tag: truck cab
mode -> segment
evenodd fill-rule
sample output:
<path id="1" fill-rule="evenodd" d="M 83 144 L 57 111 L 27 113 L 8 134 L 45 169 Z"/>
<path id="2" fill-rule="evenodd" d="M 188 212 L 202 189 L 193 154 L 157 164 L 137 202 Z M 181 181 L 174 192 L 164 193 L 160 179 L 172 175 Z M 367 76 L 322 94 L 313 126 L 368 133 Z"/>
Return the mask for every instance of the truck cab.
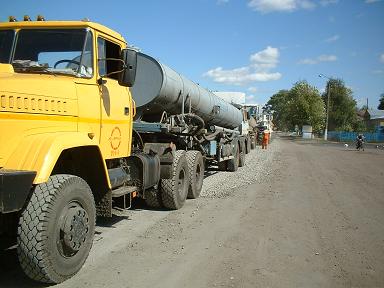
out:
<path id="1" fill-rule="evenodd" d="M 59 158 L 72 149 L 88 150 L 100 165 L 104 164 L 105 160 L 123 157 L 131 154 L 132 121 L 134 112 L 133 102 L 129 89 L 119 83 L 121 64 L 121 52 L 126 46 L 124 39 L 117 33 L 101 25 L 85 21 L 59 22 L 55 21 L 18 22 L 0 23 L 0 142 L 0 166 L 2 170 L 12 170 L 13 177 L 19 178 L 16 171 L 24 171 L 21 175 L 34 174 L 33 184 L 46 182 L 53 170 L 67 169 L 64 163 L 56 165 L 57 161 L 69 162 Z M 3 204 L 0 208 L 4 212 L 11 212 L 22 207 L 8 207 Z M 31 186 L 29 175 L 25 186 Z"/>

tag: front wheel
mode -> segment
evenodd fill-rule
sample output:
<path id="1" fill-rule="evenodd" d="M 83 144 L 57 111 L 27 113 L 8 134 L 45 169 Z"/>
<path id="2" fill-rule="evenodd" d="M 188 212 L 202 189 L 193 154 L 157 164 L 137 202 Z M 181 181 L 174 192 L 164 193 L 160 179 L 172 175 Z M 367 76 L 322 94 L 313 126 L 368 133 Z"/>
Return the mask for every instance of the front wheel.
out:
<path id="1" fill-rule="evenodd" d="M 76 176 L 63 174 L 51 176 L 47 182 L 39 184 L 35 187 L 30 200 L 20 216 L 18 230 L 18 256 L 22 268 L 29 277 L 40 282 L 53 283 L 60 283 L 76 274 L 80 269 L 87 258 L 92 245 L 94 233 L 96 212 L 93 195 L 89 186 L 84 180 Z"/>

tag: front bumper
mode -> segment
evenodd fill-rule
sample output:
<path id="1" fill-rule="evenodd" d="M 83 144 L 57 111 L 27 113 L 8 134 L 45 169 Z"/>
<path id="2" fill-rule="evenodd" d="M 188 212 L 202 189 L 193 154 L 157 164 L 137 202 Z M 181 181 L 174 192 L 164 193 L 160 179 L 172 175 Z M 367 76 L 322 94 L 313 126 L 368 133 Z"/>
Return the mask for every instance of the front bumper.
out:
<path id="1" fill-rule="evenodd" d="M 36 173 L 35 171 L 8 170 L 4 169 L 0 169 L 0 213 L 8 213 L 18 211 L 22 209 L 28 196 L 32 186 Z"/>

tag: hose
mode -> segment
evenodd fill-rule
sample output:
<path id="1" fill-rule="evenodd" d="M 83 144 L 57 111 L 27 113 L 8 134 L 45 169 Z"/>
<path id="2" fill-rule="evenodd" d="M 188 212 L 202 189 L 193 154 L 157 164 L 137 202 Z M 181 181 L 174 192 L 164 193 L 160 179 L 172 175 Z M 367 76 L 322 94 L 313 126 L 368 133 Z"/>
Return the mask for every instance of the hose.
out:
<path id="1" fill-rule="evenodd" d="M 142 150 L 144 147 L 144 143 L 140 134 L 134 129 L 133 128 L 133 132 L 137 135 L 141 145 Z"/>
<path id="2" fill-rule="evenodd" d="M 190 123 L 197 126 L 198 127 L 193 130 L 195 131 L 191 131 L 190 134 L 195 135 L 203 129 L 204 129 L 205 125 L 205 123 L 203 119 L 199 116 L 195 114 L 189 113 L 185 114 L 181 114 L 173 116 L 176 119 L 180 118 L 178 117 L 182 117 L 185 119 L 189 120 Z"/>

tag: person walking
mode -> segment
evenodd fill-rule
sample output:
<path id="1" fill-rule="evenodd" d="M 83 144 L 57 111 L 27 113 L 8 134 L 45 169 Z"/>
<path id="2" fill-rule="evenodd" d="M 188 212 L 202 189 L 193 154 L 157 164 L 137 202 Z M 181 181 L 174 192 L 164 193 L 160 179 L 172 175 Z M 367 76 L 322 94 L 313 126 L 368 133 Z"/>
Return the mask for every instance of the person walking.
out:
<path id="1" fill-rule="evenodd" d="M 267 149 L 267 147 L 269 143 L 269 139 L 270 135 L 269 130 L 265 129 L 263 132 L 262 148 L 263 149 Z"/>

